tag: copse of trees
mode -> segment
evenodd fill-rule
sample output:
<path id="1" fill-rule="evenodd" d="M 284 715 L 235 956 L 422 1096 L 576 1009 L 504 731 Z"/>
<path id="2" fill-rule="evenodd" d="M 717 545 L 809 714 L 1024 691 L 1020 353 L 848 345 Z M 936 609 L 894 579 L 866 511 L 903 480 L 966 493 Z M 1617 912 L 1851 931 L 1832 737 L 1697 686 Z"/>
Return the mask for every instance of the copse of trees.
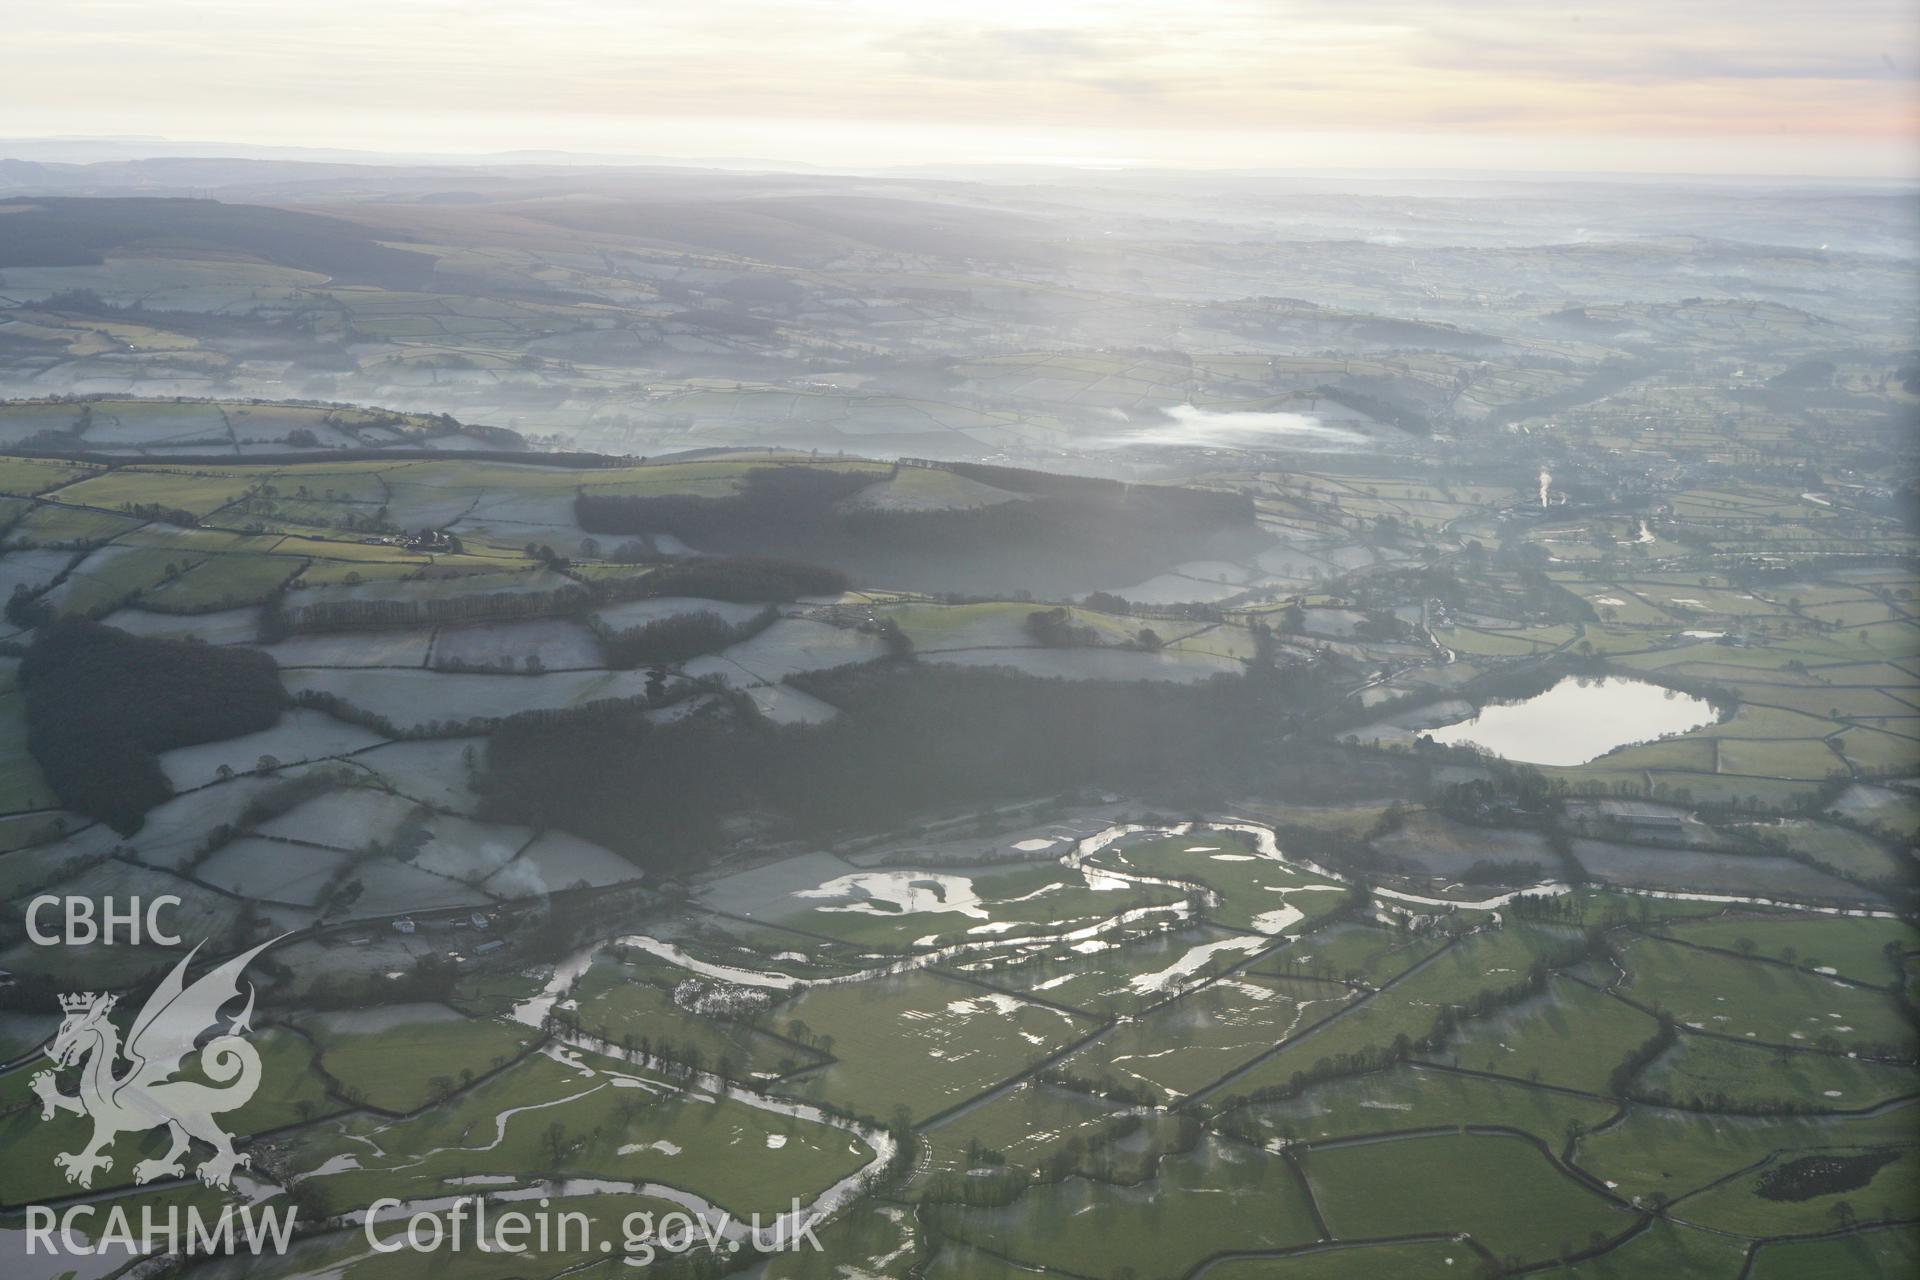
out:
<path id="1" fill-rule="evenodd" d="M 156 756 L 164 750 L 239 736 L 272 727 L 288 701 L 272 656 L 260 650 L 135 636 L 84 618 L 66 618 L 45 626 L 23 658 L 18 674 L 25 701 L 29 748 L 62 807 L 97 818 L 124 835 L 139 829 L 145 812 L 174 794 Z"/>
<path id="2" fill-rule="evenodd" d="M 770 606 L 753 617 L 737 623 L 726 620 L 714 611 L 704 610 L 667 616 L 637 627 L 620 630 L 598 628 L 611 667 L 630 668 L 643 665 L 676 663 L 738 643 L 762 632 L 778 618 L 778 611 Z"/>
<path id="3" fill-rule="evenodd" d="M 1883 1167 L 1901 1158 L 1904 1151 L 1896 1146 L 1858 1153 L 1823 1153 L 1795 1158 L 1763 1171 L 1757 1180 L 1755 1194 L 1771 1201 L 1800 1202 L 1818 1197 L 1863 1189 L 1874 1181 L 1874 1175 Z"/>
<path id="4" fill-rule="evenodd" d="M 1072 612 L 1063 606 L 1028 613 L 1025 623 L 1026 629 L 1035 641 L 1046 647 L 1094 647 L 1101 643 L 1100 633 L 1090 625 L 1074 622 Z"/>

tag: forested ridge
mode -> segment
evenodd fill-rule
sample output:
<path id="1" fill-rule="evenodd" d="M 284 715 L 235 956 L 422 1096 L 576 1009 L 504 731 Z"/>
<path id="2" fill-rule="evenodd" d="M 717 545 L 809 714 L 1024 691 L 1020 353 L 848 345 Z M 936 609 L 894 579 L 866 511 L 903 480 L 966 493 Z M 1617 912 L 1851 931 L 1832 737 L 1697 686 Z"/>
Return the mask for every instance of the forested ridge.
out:
<path id="1" fill-rule="evenodd" d="M 642 594 L 649 597 L 683 596 L 743 603 L 789 602 L 808 595 L 834 596 L 846 590 L 850 584 L 845 574 L 828 567 L 768 556 L 703 556 L 673 562 L 635 581 Z"/>
<path id="2" fill-rule="evenodd" d="M 989 483 L 1026 484 L 1018 498 L 988 506 L 906 511 L 847 505 L 844 501 L 876 482 L 871 475 L 793 466 L 755 469 L 742 478 L 739 493 L 727 497 L 580 494 L 575 513 L 583 529 L 605 535 L 671 534 L 706 552 L 787 554 L 833 566 L 866 581 L 933 591 L 1030 592 L 1051 597 L 1090 581 L 1119 584 L 1153 575 L 1181 561 L 1218 555 L 1256 532 L 1251 501 L 1239 495 L 1064 477 L 1028 478 L 1033 474 L 997 468 L 953 469 Z"/>
<path id="3" fill-rule="evenodd" d="M 721 846 L 723 819 L 757 813 L 808 833 L 894 823 L 932 809 L 1096 787 L 1142 795 L 1200 777 L 1224 781 L 1271 758 L 1274 738 L 1328 697 L 1323 681 L 1303 669 L 1264 670 L 1192 684 L 1041 679 L 1004 669 L 949 668 L 881 661 L 793 677 L 791 684 L 842 709 L 843 714 L 823 724 L 775 725 L 738 705 L 722 705 L 664 726 L 647 721 L 642 708 L 617 703 L 511 717 L 492 736 L 480 785 L 489 819 L 560 827 L 612 848 L 648 868 L 669 868 L 709 855 Z"/>

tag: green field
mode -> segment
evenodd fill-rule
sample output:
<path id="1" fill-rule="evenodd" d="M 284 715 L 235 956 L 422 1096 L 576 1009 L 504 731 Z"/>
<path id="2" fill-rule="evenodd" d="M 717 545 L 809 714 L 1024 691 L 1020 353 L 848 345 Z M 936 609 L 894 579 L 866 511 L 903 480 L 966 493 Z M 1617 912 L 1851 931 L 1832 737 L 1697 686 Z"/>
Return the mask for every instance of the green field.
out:
<path id="1" fill-rule="evenodd" d="M 404 1113 L 419 1109 L 462 1083 L 463 1074 L 482 1075 L 518 1057 L 537 1039 L 528 1029 L 495 1019 L 445 1017 L 446 1011 L 427 1006 L 399 1013 L 397 1018 L 377 1017 L 368 1023 L 379 1029 L 354 1030 L 362 1021 L 351 1017 L 309 1019 L 302 1025 L 318 1046 L 318 1064 L 340 1096 L 387 1112 Z"/>
<path id="2" fill-rule="evenodd" d="M 43 1121 L 29 1082 L 38 1066 L 0 1076 L 0 1142 L 9 1158 L 0 1164 L 0 1205 L 17 1206 L 75 1193 L 54 1161 L 55 1154 L 82 1150 L 91 1127 L 77 1117 L 58 1113 L 55 1121 Z M 324 1095 L 321 1078 L 313 1070 L 313 1048 L 299 1036 L 283 1029 L 268 1029 L 252 1038 L 261 1059 L 261 1088 L 246 1105 L 221 1118 L 222 1125 L 236 1138 L 318 1119 L 341 1109 L 341 1103 Z M 107 1149 L 113 1164 L 95 1173 L 90 1190 L 97 1192 L 134 1185 L 136 1163 L 165 1154 L 169 1145 L 164 1127 L 121 1133 Z M 204 1080 L 194 1058 L 179 1078 Z M 61 1081 L 60 1091 L 71 1096 L 76 1090 L 71 1082 Z M 189 1159 L 196 1162 L 208 1154 L 205 1148 L 196 1148 Z"/>
<path id="3" fill-rule="evenodd" d="M 701 1017 L 676 1006 L 671 991 L 642 979 L 631 967 L 602 958 L 584 975 L 570 996 L 578 1004 L 571 1012 L 583 1029 L 615 1046 L 647 1044 L 643 1052 L 683 1062 L 698 1061 L 704 1069 L 718 1071 L 724 1063 L 728 1078 L 747 1079 L 786 1075 L 822 1062 L 820 1052 L 755 1030 L 743 1023 Z"/>
<path id="4" fill-rule="evenodd" d="M 1605 1096 L 1614 1066 L 1658 1031 L 1657 1019 L 1579 982 L 1561 976 L 1553 980 L 1543 994 L 1468 1025 L 1430 1058 L 1464 1068 Z"/>
<path id="5" fill-rule="evenodd" d="M 1624 1232 L 1635 1223 L 1634 1215 L 1561 1171 L 1531 1142 L 1513 1136 L 1434 1136 L 1363 1145 L 1316 1147 L 1302 1157 L 1307 1179 L 1330 1229 L 1339 1237 L 1362 1239 L 1414 1234 L 1464 1232 L 1497 1256 L 1536 1260 L 1549 1258 Z"/>
<path id="6" fill-rule="evenodd" d="M 1903 952 L 1920 949 L 1920 932 L 1900 921 L 1859 919 L 1757 917 L 1746 920 L 1707 921 L 1664 926 L 1660 932 L 1665 936 L 1726 951 L 1770 958 L 1811 970 L 1829 967 L 1855 982 L 1883 986 L 1894 982 L 1898 968 L 1888 960 L 1887 947 Z"/>
<path id="7" fill-rule="evenodd" d="M 832 1064 L 784 1085 L 782 1092 L 821 1100 L 887 1121 L 900 1108 L 921 1121 L 954 1107 L 1098 1028 L 1097 1021 L 930 973 L 813 988 L 780 1009 L 783 1026 L 799 1020 L 811 1032 L 811 1043 L 834 1058 Z"/>
<path id="8" fill-rule="evenodd" d="M 1845 1188 L 1792 1199 L 1762 1197 L 1767 1177 L 1784 1163 L 1778 1157 L 1766 1167 L 1703 1191 L 1675 1208 L 1680 1218 L 1709 1228 L 1753 1236 L 1813 1234 L 1852 1222 L 1895 1222 L 1910 1219 L 1916 1196 L 1920 1194 L 1920 1148 L 1912 1145 L 1907 1146 L 1862 1148 L 1828 1148 L 1804 1159 L 1852 1160 L 1861 1171 Z"/>
<path id="9" fill-rule="evenodd" d="M 1484 1261 L 1477 1252 L 1458 1243 L 1336 1245 L 1309 1249 L 1269 1258 L 1229 1259 L 1211 1266 L 1203 1273 L 1209 1280 L 1269 1280 L 1276 1275 L 1291 1280 L 1369 1280 L 1373 1277 L 1473 1276 Z"/>
<path id="10" fill-rule="evenodd" d="M 1770 1159 L 1789 1159 L 1800 1153 L 1910 1141 L 1916 1114 L 1911 1104 L 1866 1117 L 1753 1117 L 1723 1116 L 1634 1105 L 1621 1120 L 1578 1139 L 1574 1162 L 1594 1175 L 1618 1184 L 1623 1197 L 1663 1195 L 1667 1201 L 1676 1201 L 1738 1171 Z"/>
<path id="11" fill-rule="evenodd" d="M 1260 1089 L 1288 1085 L 1297 1074 L 1349 1058 L 1388 1051 L 1403 1037 L 1408 1041 L 1426 1038 L 1434 1029 L 1442 1006 L 1461 1006 L 1483 993 L 1502 993 L 1523 983 L 1533 962 L 1569 942 L 1566 936 L 1553 931 L 1518 925 L 1477 933 L 1439 952 L 1369 997 L 1349 1003 L 1333 1016 L 1303 1030 L 1280 1049 L 1219 1086 L 1225 1095 L 1249 1094 Z"/>
<path id="12" fill-rule="evenodd" d="M 1838 983 L 1819 975 L 1684 946 L 1657 938 L 1642 938 L 1622 950 L 1630 976 L 1621 993 L 1643 1006 L 1664 1010 L 1681 1023 L 1697 1029 L 1774 1044 L 1817 1046 L 1832 1045 L 1861 1049 L 1881 1046 L 1895 1053 L 1910 1050 L 1916 1033 L 1883 993 Z"/>
<path id="13" fill-rule="evenodd" d="M 306 561 L 275 555 L 215 555 L 201 561 L 183 575 L 142 595 L 141 607 L 160 612 L 188 614 L 233 608 L 259 603 L 307 566 Z"/>
<path id="14" fill-rule="evenodd" d="M 1077 1177 L 1031 1189 L 1011 1206 L 989 1209 L 942 1207 L 938 1219 L 945 1234 L 1039 1267 L 1059 1267 L 1073 1274 L 1117 1280 L 1124 1275 L 1166 1276 L 1183 1274 L 1208 1255 L 1224 1251 L 1286 1248 L 1311 1242 L 1316 1235 L 1305 1193 L 1296 1174 L 1278 1157 L 1207 1139 L 1192 1153 L 1165 1158 L 1153 1187 L 1113 1186 Z"/>
<path id="15" fill-rule="evenodd" d="M 1909 1274 L 1920 1264 L 1920 1242 L 1909 1229 L 1863 1231 L 1839 1240 L 1791 1241 L 1765 1245 L 1756 1252 L 1751 1280 L 1876 1280 L 1880 1277 Z"/>
<path id="16" fill-rule="evenodd" d="M 1237 975 L 1213 983 L 1124 1024 L 1072 1055 L 1062 1064 L 1066 1070 L 1133 1088 L 1145 1088 L 1159 1100 L 1176 1100 L 1217 1081 L 1303 1027 L 1338 1010 L 1355 993 L 1339 985 L 1308 980 Z"/>
<path id="17" fill-rule="evenodd" d="M 658 1181 L 707 1197 L 739 1214 L 784 1210 L 792 1196 L 808 1197 L 861 1167 L 872 1156 L 867 1146 L 840 1129 L 676 1088 L 601 1058 L 577 1069 L 536 1054 L 447 1104 L 379 1129 L 378 1155 L 351 1138 L 357 1127 L 329 1136 L 323 1128 L 293 1153 L 303 1168 L 319 1168 L 337 1154 L 358 1152 L 357 1166 L 308 1179 L 331 1206 L 363 1205 L 380 1196 L 436 1194 L 448 1178 L 501 1175 L 530 1181 L 550 1174 Z"/>
<path id="18" fill-rule="evenodd" d="M 1772 1048 L 1683 1032 L 1677 1045 L 1644 1071 L 1636 1082 L 1636 1092 L 1689 1104 L 1792 1105 L 1834 1110 L 1858 1110 L 1915 1092 L 1911 1067 L 1850 1058 L 1842 1054 Z"/>
<path id="19" fill-rule="evenodd" d="M 144 467 L 121 467 L 65 487 L 60 501 L 111 510 L 131 505 L 151 505 L 188 512 L 201 518 L 231 503 L 249 491 L 265 473 L 254 468 L 232 467 L 192 471 Z"/>
<path id="20" fill-rule="evenodd" d="M 1433 934 L 1409 934 L 1391 931 L 1372 924 L 1343 922 L 1301 934 L 1283 949 L 1255 964 L 1253 972 L 1315 977 L 1378 986 L 1412 967 L 1445 944 L 1444 936 Z"/>
<path id="21" fill-rule="evenodd" d="M 1227 1114 L 1225 1125 L 1260 1136 L 1310 1143 L 1375 1134 L 1434 1128 L 1460 1128 L 1470 1125 L 1510 1128 L 1530 1133 L 1557 1147 L 1570 1123 L 1593 1126 L 1614 1113 L 1611 1103 L 1555 1091 L 1429 1068 L 1401 1066 L 1381 1072 L 1312 1086 L 1295 1098 L 1279 1102 L 1257 1103 Z"/>

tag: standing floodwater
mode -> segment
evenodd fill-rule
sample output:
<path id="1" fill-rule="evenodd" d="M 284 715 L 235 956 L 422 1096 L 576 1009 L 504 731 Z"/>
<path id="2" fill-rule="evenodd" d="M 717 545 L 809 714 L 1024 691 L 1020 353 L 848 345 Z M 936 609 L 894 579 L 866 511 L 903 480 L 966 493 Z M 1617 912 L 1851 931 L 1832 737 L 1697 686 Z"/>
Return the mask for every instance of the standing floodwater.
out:
<path id="1" fill-rule="evenodd" d="M 1708 701 L 1643 681 L 1613 676 L 1591 681 L 1569 676 L 1539 695 L 1516 702 L 1487 704 L 1472 718 L 1435 729 L 1429 734 L 1433 741 L 1446 745 L 1470 744 L 1514 761 L 1562 766 L 1583 764 L 1622 746 L 1685 732 L 1713 723 L 1717 715 Z"/>

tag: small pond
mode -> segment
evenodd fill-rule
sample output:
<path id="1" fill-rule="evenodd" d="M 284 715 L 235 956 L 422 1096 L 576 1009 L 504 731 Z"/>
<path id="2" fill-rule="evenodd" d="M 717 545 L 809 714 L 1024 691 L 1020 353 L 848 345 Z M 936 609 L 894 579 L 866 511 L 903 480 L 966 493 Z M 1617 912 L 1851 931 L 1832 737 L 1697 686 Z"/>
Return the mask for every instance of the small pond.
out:
<path id="1" fill-rule="evenodd" d="M 1512 761 L 1563 766 L 1584 764 L 1617 748 L 1703 727 L 1718 719 L 1714 708 L 1706 700 L 1643 681 L 1616 676 L 1592 680 L 1569 676 L 1542 693 L 1520 701 L 1486 704 L 1475 717 L 1429 731 L 1432 741 L 1447 745 L 1471 744 Z"/>

